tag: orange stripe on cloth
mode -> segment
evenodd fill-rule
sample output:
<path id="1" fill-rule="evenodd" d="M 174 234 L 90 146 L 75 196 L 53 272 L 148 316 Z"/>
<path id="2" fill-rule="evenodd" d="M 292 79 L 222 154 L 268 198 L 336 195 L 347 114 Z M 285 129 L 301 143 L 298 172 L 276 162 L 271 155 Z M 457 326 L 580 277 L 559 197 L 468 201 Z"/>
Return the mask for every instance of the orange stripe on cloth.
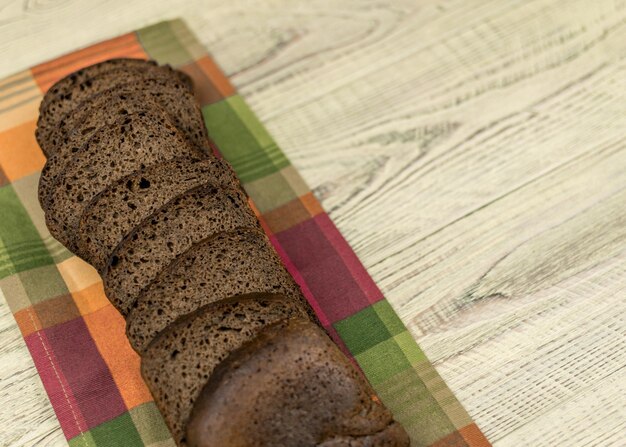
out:
<path id="1" fill-rule="evenodd" d="M 254 213 L 258 219 L 260 223 L 262 228 L 267 235 L 270 236 L 273 234 L 271 229 L 270 227 L 259 210 L 251 199 L 249 197 L 248 202 L 249 206 L 251 207 Z"/>
<path id="2" fill-rule="evenodd" d="M 132 349 L 125 335 L 125 321 L 115 308 L 109 305 L 83 317 L 97 347 L 110 370 L 111 374 L 128 409 L 130 409 L 147 402 L 152 401 L 152 397 L 140 375 L 140 358 Z"/>
<path id="3" fill-rule="evenodd" d="M 295 199 L 281 206 L 263 214 L 264 221 L 270 229 L 272 234 L 276 234 L 293 227 L 323 212 L 321 207 L 311 192 L 300 197 Z"/>
<path id="4" fill-rule="evenodd" d="M 25 70 L 7 78 L 0 80 L 0 133 L 30 121 L 34 121 L 37 119 L 38 109 L 42 96 L 40 89 L 30 71 L 31 70 Z"/>
<path id="5" fill-rule="evenodd" d="M 36 123 L 35 121 L 29 121 L 25 123 L 4 131 L 0 133 L 0 165 L 4 173 L 10 182 L 14 182 L 19 179 L 35 172 L 40 171 L 45 163 L 45 158 L 35 139 L 34 134 Z"/>
<path id="6" fill-rule="evenodd" d="M 461 435 L 470 447 L 491 447 L 491 445 L 487 439 L 475 423 L 473 423 L 458 430 Z"/>
<path id="7" fill-rule="evenodd" d="M 235 94 L 235 90 L 231 83 L 221 70 L 210 57 L 206 56 L 196 61 L 195 63 L 204 73 L 210 81 L 213 86 L 221 93 L 223 97 L 228 97 Z"/>
<path id="8" fill-rule="evenodd" d="M 76 305 L 71 294 L 67 294 L 41 301 L 33 305 L 33 309 L 35 310 L 41 324 L 40 327 L 44 329 L 55 326 L 80 317 L 79 310 Z"/>
<path id="9" fill-rule="evenodd" d="M 83 49 L 61 57 L 49 62 L 38 65 L 32 68 L 31 71 L 41 91 L 45 93 L 55 82 L 67 75 L 79 69 L 108 59 L 125 57 L 140 58 L 149 58 L 138 41 L 135 33 L 129 33 L 124 35 Z"/>
<path id="10" fill-rule="evenodd" d="M 104 294 L 102 287 L 102 283 L 100 282 L 78 292 L 74 292 L 70 295 L 64 295 L 46 300 L 20 310 L 14 314 L 15 318 L 24 337 L 29 335 L 38 330 L 43 329 L 80 317 L 95 313 L 106 307 L 110 307 L 116 312 Z"/>
<path id="11" fill-rule="evenodd" d="M 324 211 L 319 202 L 312 192 L 308 192 L 300 197 L 300 200 L 304 206 L 309 212 L 312 217 L 316 216 L 324 212 Z"/>
<path id="12" fill-rule="evenodd" d="M 23 336 L 25 338 L 29 335 L 41 329 L 42 325 L 41 322 L 32 307 L 33 306 L 28 307 L 23 309 L 14 314 L 14 317 Z"/>
<path id="13" fill-rule="evenodd" d="M 93 285 L 101 282 L 101 278 L 95 269 L 77 256 L 73 256 L 57 264 L 57 268 L 70 292 L 79 292 Z"/>
<path id="14" fill-rule="evenodd" d="M 80 314 L 84 316 L 97 311 L 104 307 L 111 305 L 104 293 L 102 282 L 100 281 L 82 290 L 73 292 L 72 293 L 73 298 L 76 305 L 79 310 Z"/>

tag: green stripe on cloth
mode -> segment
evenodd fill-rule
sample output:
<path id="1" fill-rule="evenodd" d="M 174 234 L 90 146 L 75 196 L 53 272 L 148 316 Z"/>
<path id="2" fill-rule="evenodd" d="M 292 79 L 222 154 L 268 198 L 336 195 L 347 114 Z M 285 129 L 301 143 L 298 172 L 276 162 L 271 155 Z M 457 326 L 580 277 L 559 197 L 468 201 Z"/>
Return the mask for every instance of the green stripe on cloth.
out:
<path id="1" fill-rule="evenodd" d="M 207 56 L 207 51 L 194 35 L 191 32 L 182 19 L 176 19 L 168 22 L 169 24 L 170 30 L 180 44 L 192 58 L 194 61 Z M 184 63 L 176 65 L 177 66 L 184 65 Z"/>
<path id="2" fill-rule="evenodd" d="M 393 339 L 386 339 L 364 351 L 354 355 L 358 363 L 360 364 L 371 384 L 377 389 L 377 385 L 397 374 L 411 368 L 411 363 L 402 350 Z"/>
<path id="3" fill-rule="evenodd" d="M 409 368 L 391 376 L 378 383 L 375 388 L 381 399 L 392 412 L 397 420 L 402 423 L 412 439 L 412 447 L 428 446 L 453 432 L 455 428 L 434 397 L 413 368 Z M 381 363 L 385 360 L 379 359 Z"/>
<path id="4" fill-rule="evenodd" d="M 127 412 L 115 418 L 91 429 L 89 431 L 71 439 L 68 444 L 72 447 L 91 446 L 106 446 L 143 447 L 144 445 L 129 413 Z"/>
<path id="5" fill-rule="evenodd" d="M 251 182 L 276 172 L 290 164 L 264 127 L 238 94 L 221 101 L 204 107 L 202 111 L 210 136 L 220 149 L 222 153 L 232 165 L 243 183 Z"/>
<path id="6" fill-rule="evenodd" d="M 2 244 L 0 254 L 0 278 L 19 272 L 54 263 L 28 214 L 22 205 L 15 191 L 10 184 L 0 188 L 0 210 L 2 210 L 2 225 L 0 225 L 0 240 Z"/>
<path id="7" fill-rule="evenodd" d="M 46 300 L 52 298 L 70 293 L 67 286 L 60 274 L 55 264 L 52 264 L 21 272 L 18 275 L 27 294 L 31 304 L 35 304 Z"/>
<path id="8" fill-rule="evenodd" d="M 58 263 L 71 257 L 73 254 L 51 236 L 45 222 L 45 217 L 38 200 L 38 184 L 41 173 L 38 172 L 19 179 L 11 184 L 22 205 L 30 217 L 42 240 L 54 262 Z"/>
<path id="9" fill-rule="evenodd" d="M 175 445 L 161 415 L 153 401 L 138 406 L 130 410 L 130 415 L 143 442 L 146 446 L 169 442 L 173 446 Z"/>
<path id="10" fill-rule="evenodd" d="M 245 189 L 254 200 L 255 205 L 261 213 L 266 213 L 290 202 L 308 193 L 309 189 L 303 181 L 295 169 L 291 164 L 281 170 L 253 181 L 245 182 Z"/>
<path id="11" fill-rule="evenodd" d="M 143 443 L 129 413 L 127 412 L 114 419 L 91 429 L 90 432 L 97 445 L 115 446 L 114 445 L 133 447 L 134 446 L 143 446 Z"/>
<path id="12" fill-rule="evenodd" d="M 427 445 L 441 439 L 459 427 L 442 406 L 446 403 L 436 397 L 437 387 L 443 385 L 442 391 L 448 391 L 445 385 L 390 305 L 386 300 L 382 300 L 333 325 L 380 397 L 393 413 L 395 418 L 404 425 L 413 440 L 419 440 L 418 445 Z M 449 402 L 454 409 L 458 404 L 451 393 L 453 399 Z"/>
<path id="13" fill-rule="evenodd" d="M 387 300 L 382 300 L 366 308 L 357 313 L 334 324 L 335 329 L 336 329 L 352 354 L 356 355 L 366 351 L 374 346 L 387 340 L 396 335 L 407 331 L 403 323 L 397 316 L 389 304 Z"/>
<path id="14" fill-rule="evenodd" d="M 154 402 L 148 402 L 132 409 L 109 421 L 95 427 L 73 438 L 69 442 L 70 447 L 105 447 L 121 446 L 119 447 L 168 446 L 175 447 L 175 444 Z"/>
<path id="15" fill-rule="evenodd" d="M 148 55 L 162 64 L 169 64 L 175 67 L 178 67 L 194 60 L 192 56 L 181 43 L 178 38 L 177 34 L 172 28 L 172 22 L 163 22 L 135 31 L 142 46 Z M 174 28 L 181 34 L 179 26 Z"/>

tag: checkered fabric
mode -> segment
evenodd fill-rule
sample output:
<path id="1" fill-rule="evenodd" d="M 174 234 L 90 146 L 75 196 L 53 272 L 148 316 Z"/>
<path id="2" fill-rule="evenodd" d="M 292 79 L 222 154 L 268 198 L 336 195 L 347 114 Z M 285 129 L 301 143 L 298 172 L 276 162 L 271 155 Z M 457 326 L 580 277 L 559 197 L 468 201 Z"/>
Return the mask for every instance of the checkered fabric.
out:
<path id="1" fill-rule="evenodd" d="M 84 66 L 115 57 L 152 58 L 185 71 L 194 79 L 206 123 L 210 123 L 211 142 L 236 169 L 274 246 L 335 341 L 357 362 L 383 401 L 409 432 L 413 446 L 485 446 L 490 445 L 436 372 L 351 249 L 279 147 L 201 45 L 180 20 L 155 25 L 89 47 L 19 73 L 0 82 L 0 288 L 17 321 L 62 428 L 71 446 L 170 446 L 174 444 L 139 373 L 139 359 L 125 339 L 123 319 L 105 298 L 100 278 L 92 268 L 66 250 L 48 232 L 37 199 L 38 178 L 45 160 L 34 138 L 38 107 L 44 92 L 61 77 Z"/>

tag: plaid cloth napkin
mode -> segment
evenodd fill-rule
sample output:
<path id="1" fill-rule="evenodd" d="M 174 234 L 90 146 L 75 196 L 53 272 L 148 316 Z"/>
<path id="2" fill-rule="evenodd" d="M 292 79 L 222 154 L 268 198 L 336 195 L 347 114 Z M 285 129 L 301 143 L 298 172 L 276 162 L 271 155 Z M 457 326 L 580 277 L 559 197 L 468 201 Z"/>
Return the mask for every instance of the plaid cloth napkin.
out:
<path id="1" fill-rule="evenodd" d="M 170 446 L 175 445 L 139 373 L 139 359 L 125 339 L 123 319 L 105 298 L 100 278 L 93 269 L 62 247 L 47 231 L 36 193 L 39 175 L 45 160 L 33 136 L 42 94 L 57 80 L 80 67 L 115 57 L 152 58 L 183 70 L 194 79 L 205 120 L 211 124 L 212 143 L 233 165 L 250 196 L 265 229 L 290 272 L 295 277 L 323 323 L 340 346 L 359 365 L 379 395 L 410 434 L 413 446 L 489 446 L 487 440 L 446 386 L 288 159 L 183 22 L 178 20 L 161 23 L 97 44 L 19 73 L 0 82 L 0 288 L 12 311 L 70 446 Z"/>

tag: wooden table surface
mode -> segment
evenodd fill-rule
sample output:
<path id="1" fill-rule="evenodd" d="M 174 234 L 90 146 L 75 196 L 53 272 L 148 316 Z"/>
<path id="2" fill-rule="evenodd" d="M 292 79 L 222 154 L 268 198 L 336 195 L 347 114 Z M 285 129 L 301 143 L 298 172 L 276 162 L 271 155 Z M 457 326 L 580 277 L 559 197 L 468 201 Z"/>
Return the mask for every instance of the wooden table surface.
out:
<path id="1" fill-rule="evenodd" d="M 385 0 L 148 1 L 4 0 L 0 1 L 0 77 L 80 47 L 168 18 L 183 17 L 225 70 L 310 185 L 435 366 L 495 446 L 623 446 L 626 433 L 626 8 L 625 0 L 445 1 Z M 65 445 L 65 441 L 32 362 L 4 299 L 0 299 L 0 446 Z"/>

